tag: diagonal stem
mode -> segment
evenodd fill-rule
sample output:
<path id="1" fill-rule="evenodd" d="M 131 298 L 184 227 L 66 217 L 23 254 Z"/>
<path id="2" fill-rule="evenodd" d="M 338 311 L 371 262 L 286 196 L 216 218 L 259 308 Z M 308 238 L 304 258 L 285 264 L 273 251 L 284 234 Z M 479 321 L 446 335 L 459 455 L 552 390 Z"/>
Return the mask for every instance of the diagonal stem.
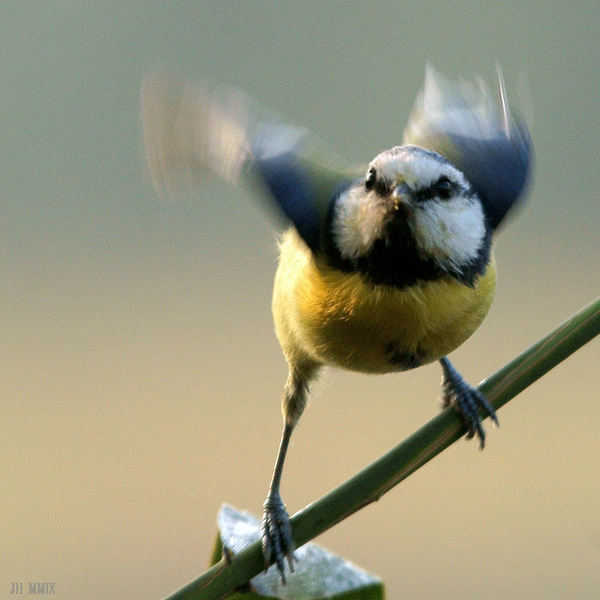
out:
<path id="1" fill-rule="evenodd" d="M 465 431 L 460 419 L 452 409 L 446 409 L 397 446 L 333 490 L 297 513 L 291 519 L 294 540 L 299 547 L 365 506 L 377 500 L 385 493 L 464 435 Z M 479 388 L 486 396 L 494 408 L 498 409 L 527 387 L 600 333 L 600 298 L 597 298 L 501 369 L 480 384 Z M 261 545 L 260 540 L 234 555 L 228 565 L 223 559 L 207 571 L 164 600 L 217 600 L 223 598 L 258 574 L 264 567 Z"/>

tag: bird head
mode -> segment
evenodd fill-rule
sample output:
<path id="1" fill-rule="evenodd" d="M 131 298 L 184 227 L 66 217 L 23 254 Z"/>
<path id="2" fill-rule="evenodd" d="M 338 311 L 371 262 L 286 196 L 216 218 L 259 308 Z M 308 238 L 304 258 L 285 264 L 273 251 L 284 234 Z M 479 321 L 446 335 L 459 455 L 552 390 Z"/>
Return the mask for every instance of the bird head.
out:
<path id="1" fill-rule="evenodd" d="M 341 193 L 333 204 L 331 219 L 332 253 L 342 267 L 363 272 L 372 282 L 403 287 L 419 281 L 436 279 L 447 274 L 471 286 L 488 262 L 491 231 L 480 200 L 463 174 L 445 158 L 438 153 L 411 145 L 395 147 L 380 154 L 369 164 L 366 174 Z"/>

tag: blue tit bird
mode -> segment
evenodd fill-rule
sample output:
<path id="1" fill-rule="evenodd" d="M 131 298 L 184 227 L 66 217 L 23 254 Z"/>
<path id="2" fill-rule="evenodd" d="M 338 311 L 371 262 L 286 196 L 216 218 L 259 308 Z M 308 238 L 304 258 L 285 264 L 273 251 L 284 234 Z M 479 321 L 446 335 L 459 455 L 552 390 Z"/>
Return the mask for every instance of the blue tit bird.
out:
<path id="1" fill-rule="evenodd" d="M 403 372 L 439 360 L 443 371 L 442 400 L 460 413 L 468 437 L 478 436 L 482 449 L 485 441 L 482 415 L 497 421 L 494 409 L 480 392 L 465 382 L 446 356 L 473 334 L 488 313 L 495 292 L 496 270 L 491 239 L 509 211 L 523 195 L 532 165 L 532 145 L 526 121 L 510 112 L 499 71 L 500 108 L 485 83 L 452 82 L 428 66 L 424 87 L 409 118 L 401 145 L 381 152 L 367 165 L 355 165 L 333 154 L 322 142 L 308 132 L 259 107 L 242 92 L 213 84 L 181 84 L 165 75 L 148 75 L 142 86 L 142 112 L 146 152 L 152 178 L 158 193 L 170 195 L 183 185 L 199 185 L 208 170 L 233 183 L 249 179 L 286 218 L 290 225 L 281 238 L 279 262 L 275 277 L 272 306 L 276 334 L 289 367 L 282 403 L 284 428 L 263 515 L 263 548 L 266 564 L 276 563 L 285 582 L 285 561 L 293 571 L 293 541 L 288 515 L 280 493 L 281 476 L 290 438 L 306 405 L 309 388 L 323 367 L 330 366 L 366 373 Z"/>

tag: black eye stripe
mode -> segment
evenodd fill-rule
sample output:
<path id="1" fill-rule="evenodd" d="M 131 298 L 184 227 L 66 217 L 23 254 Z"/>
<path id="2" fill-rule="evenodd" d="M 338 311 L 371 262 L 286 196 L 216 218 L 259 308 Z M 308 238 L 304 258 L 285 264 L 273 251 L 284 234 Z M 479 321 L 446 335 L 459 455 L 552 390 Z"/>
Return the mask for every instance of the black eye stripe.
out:
<path id="1" fill-rule="evenodd" d="M 458 184 L 452 181 L 446 176 L 442 176 L 438 180 L 427 187 L 416 191 L 415 198 L 419 201 L 424 201 L 436 198 L 443 200 L 447 200 L 454 196 L 458 189 Z"/>
<path id="2" fill-rule="evenodd" d="M 374 167 L 371 167 L 368 171 L 365 177 L 365 190 L 370 191 L 374 188 L 377 182 L 377 173 Z"/>
<path id="3" fill-rule="evenodd" d="M 374 191 L 381 196 L 386 196 L 390 191 L 388 181 L 378 173 L 375 167 L 370 167 L 365 176 L 364 183 L 364 188 L 366 192 Z"/>
<path id="4" fill-rule="evenodd" d="M 444 200 L 449 200 L 462 190 L 464 193 L 468 193 L 470 189 L 464 189 L 458 182 L 451 180 L 447 175 L 443 175 L 428 186 L 413 191 L 412 195 L 414 200 L 418 202 L 426 201 L 435 199 Z M 371 166 L 364 177 L 363 184 L 366 192 L 376 191 L 379 195 L 384 196 L 390 193 L 389 183 L 379 174 L 374 166 Z"/>

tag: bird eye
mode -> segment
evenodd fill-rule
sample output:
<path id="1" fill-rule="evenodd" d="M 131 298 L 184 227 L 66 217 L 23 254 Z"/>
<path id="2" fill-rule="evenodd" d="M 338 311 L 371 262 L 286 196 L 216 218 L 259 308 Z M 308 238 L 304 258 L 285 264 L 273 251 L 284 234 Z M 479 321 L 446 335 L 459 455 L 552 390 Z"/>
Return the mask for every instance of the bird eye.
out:
<path id="1" fill-rule="evenodd" d="M 367 192 L 372 190 L 375 186 L 377 177 L 376 169 L 372 166 L 368 171 L 365 178 L 365 189 Z"/>
<path id="2" fill-rule="evenodd" d="M 432 189 L 433 195 L 443 200 L 447 200 L 451 197 L 454 187 L 453 183 L 445 176 L 439 179 L 434 185 Z"/>

